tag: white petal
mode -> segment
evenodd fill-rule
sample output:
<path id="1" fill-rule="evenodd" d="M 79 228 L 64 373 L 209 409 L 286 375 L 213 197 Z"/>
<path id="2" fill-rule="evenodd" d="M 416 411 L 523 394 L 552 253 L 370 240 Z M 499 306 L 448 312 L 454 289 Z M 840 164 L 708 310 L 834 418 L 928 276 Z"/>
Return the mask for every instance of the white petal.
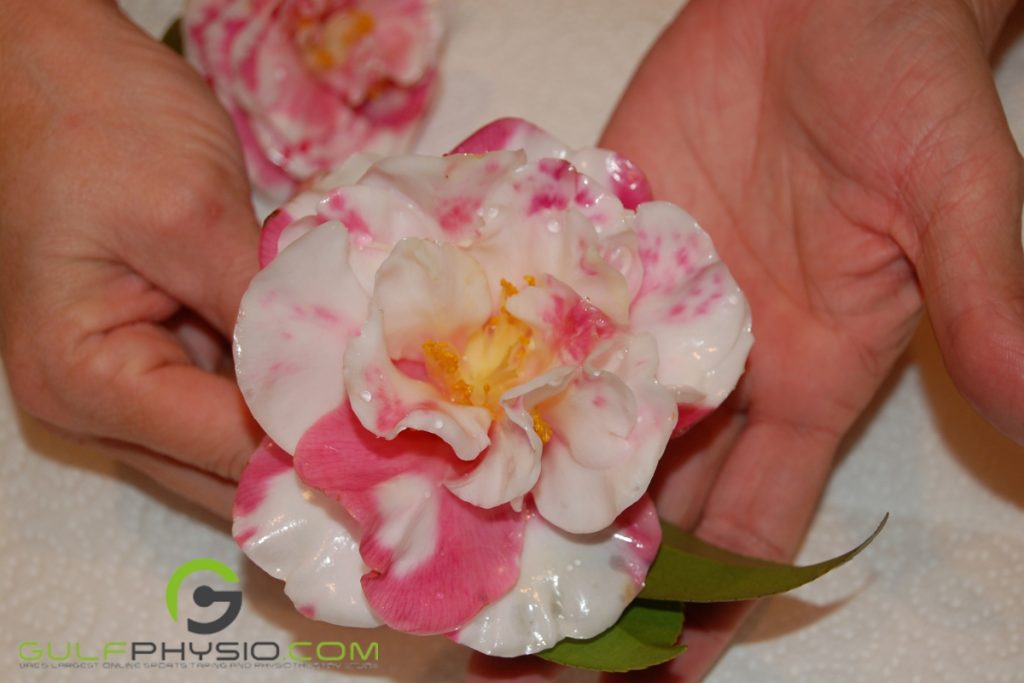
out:
<path id="1" fill-rule="evenodd" d="M 495 421 L 490 434 L 491 442 L 489 447 L 479 458 L 480 464 L 469 473 L 457 480 L 445 483 L 448 489 L 459 498 L 476 506 L 489 509 L 505 503 L 515 501 L 529 492 L 536 482 L 541 470 L 541 441 L 531 425 L 524 427 L 509 419 Z"/>
<path id="2" fill-rule="evenodd" d="M 645 493 L 677 420 L 675 398 L 655 380 L 658 359 L 653 339 L 649 335 L 622 336 L 603 345 L 590 356 L 582 369 L 561 395 L 540 406 L 541 415 L 551 426 L 554 436 L 544 449 L 541 475 L 532 493 L 538 510 L 552 524 L 572 533 L 589 533 L 602 529 Z M 588 414 L 588 402 L 593 412 Z"/>
<path id="3" fill-rule="evenodd" d="M 381 186 L 395 190 L 410 200 L 441 226 L 444 241 L 465 245 L 476 237 L 483 226 L 481 214 L 484 199 L 496 185 L 505 181 L 509 172 L 525 163 L 527 157 L 521 152 L 506 151 L 480 155 L 452 155 L 441 157 L 406 155 L 383 160 L 370 168 L 362 182 L 367 185 Z"/>
<path id="4" fill-rule="evenodd" d="M 597 635 L 612 626 L 642 587 L 642 581 L 658 543 L 657 520 L 652 505 L 646 504 L 638 511 L 644 518 L 628 526 L 617 524 L 593 534 L 575 535 L 557 529 L 535 514 L 530 517 L 526 527 L 519 580 L 514 588 L 499 600 L 486 606 L 455 635 L 458 642 L 490 655 L 510 657 L 538 652 L 550 648 L 563 638 L 585 639 Z"/>
<path id="5" fill-rule="evenodd" d="M 313 618 L 342 626 L 373 627 L 382 623 L 371 611 L 362 591 L 360 579 L 368 570 L 359 554 L 359 525 L 336 503 L 323 494 L 303 485 L 293 469 L 289 468 L 266 479 L 264 498 L 249 514 L 234 518 L 233 534 L 240 540 L 243 551 L 260 567 L 274 577 L 285 581 L 285 592 L 300 611 L 316 610 Z"/>
<path id="6" fill-rule="evenodd" d="M 539 278 L 544 275 L 551 275 L 566 284 L 617 322 L 624 324 L 628 321 L 630 301 L 629 289 L 624 276 L 601 257 L 601 245 L 592 224 L 574 208 L 561 212 L 541 212 L 527 217 L 518 210 L 497 208 L 488 216 L 486 236 L 466 249 L 483 267 L 491 283 L 493 293 L 500 293 L 500 279 L 506 279 L 521 286 L 523 276 L 530 275 Z"/>
<path id="7" fill-rule="evenodd" d="M 459 458 L 470 461 L 489 445 L 488 433 L 491 417 L 486 409 L 452 403 L 442 396 L 434 386 L 403 374 L 388 357 L 381 327 L 380 310 L 371 306 L 371 312 L 359 335 L 350 341 L 344 355 L 344 376 L 351 407 L 365 428 L 378 436 L 389 439 L 408 428 L 436 434 L 450 444 Z"/>
<path id="8" fill-rule="evenodd" d="M 492 301 L 486 276 L 476 261 L 457 247 L 421 239 L 406 238 L 400 241 L 377 271 L 373 297 L 374 305 L 380 309 L 384 339 L 389 356 L 394 359 L 423 360 L 422 345 L 429 340 L 450 342 L 460 348 L 471 332 L 480 328 L 492 314 Z"/>
<path id="9" fill-rule="evenodd" d="M 663 202 L 652 202 L 639 206 L 635 225 L 645 266 L 644 283 L 632 306 L 631 319 L 634 330 L 650 332 L 658 341 L 659 367 L 658 380 L 677 393 L 680 403 L 697 391 L 706 397 L 702 402 L 706 407 L 716 408 L 733 389 L 741 374 L 752 342 L 750 311 L 744 296 L 715 251 L 710 239 L 691 217 L 676 206 Z"/>
<path id="10" fill-rule="evenodd" d="M 324 224 L 299 239 L 254 277 L 242 300 L 235 332 L 235 364 L 238 383 L 252 413 L 266 433 L 286 451 L 293 452 L 300 437 L 317 419 L 343 401 L 342 358 L 348 339 L 358 331 L 366 316 L 367 298 L 348 266 L 348 233 L 337 222 Z"/>

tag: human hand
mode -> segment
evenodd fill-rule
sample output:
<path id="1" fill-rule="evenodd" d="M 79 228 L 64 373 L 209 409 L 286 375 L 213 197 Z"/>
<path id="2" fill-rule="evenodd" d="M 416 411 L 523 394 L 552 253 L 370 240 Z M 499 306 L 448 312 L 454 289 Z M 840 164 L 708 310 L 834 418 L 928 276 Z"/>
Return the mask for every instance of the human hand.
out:
<path id="1" fill-rule="evenodd" d="M 762 3 L 755 0 L 693 0 L 649 54 L 606 130 L 602 145 L 623 152 L 648 173 L 656 196 L 685 205 L 709 233 L 750 301 L 756 339 L 745 378 L 733 400 L 706 425 L 677 443 L 663 462 L 659 493 L 662 513 L 717 544 L 749 554 L 785 561 L 795 552 L 823 488 L 838 442 L 867 404 L 910 339 L 924 306 L 931 316 L 947 367 L 962 392 L 993 424 L 1018 440 L 1024 439 L 1024 273 L 1021 251 L 1021 163 L 994 87 L 987 54 L 1012 3 L 910 2 L 903 0 Z M 677 680 L 698 680 L 727 645 L 747 606 L 689 611 L 685 636 L 690 649 L 670 667 Z"/>
<path id="2" fill-rule="evenodd" d="M 959 387 L 990 421 L 1020 441 L 1024 432 L 1024 261 L 1021 254 L 1021 162 L 995 91 L 986 54 L 1013 2 L 967 5 L 958 1 L 854 0 L 826 3 L 804 1 L 692 0 L 646 57 L 608 126 L 600 145 L 623 153 L 647 173 L 656 197 L 684 205 L 708 232 L 751 303 L 755 340 L 746 375 L 733 398 L 694 431 L 671 443 L 655 482 L 661 514 L 717 544 L 750 555 L 789 561 L 800 542 L 825 483 L 839 441 L 871 399 L 909 341 L 925 305 L 931 315 L 946 362 Z M 689 648 L 678 660 L 650 672 L 652 680 L 698 681 L 723 652 L 750 605 L 689 607 L 683 637 Z M 480 677 L 522 681 L 550 677 L 554 668 L 539 662 L 513 664 L 477 657 L 473 669 Z"/>
<path id="3" fill-rule="evenodd" d="M 0 52 L 3 56 L 0 169 L 0 347 L 14 396 L 26 411 L 59 430 L 84 438 L 188 498 L 229 517 L 235 479 L 259 438 L 232 377 L 217 372 L 227 361 L 227 343 L 242 293 L 257 267 L 257 225 L 251 207 L 241 154 L 229 120 L 203 82 L 183 60 L 136 28 L 109 1 L 93 0 L 78 2 L 15 0 L 0 8 Z"/>

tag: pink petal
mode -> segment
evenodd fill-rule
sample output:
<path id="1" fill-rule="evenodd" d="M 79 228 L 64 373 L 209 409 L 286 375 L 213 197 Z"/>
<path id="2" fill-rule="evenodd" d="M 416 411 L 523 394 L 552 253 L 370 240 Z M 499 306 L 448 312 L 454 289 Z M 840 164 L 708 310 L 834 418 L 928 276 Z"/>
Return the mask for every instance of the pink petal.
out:
<path id="1" fill-rule="evenodd" d="M 348 228 L 353 229 L 339 216 L 325 216 L 318 213 L 318 206 L 331 190 L 343 185 L 348 185 L 356 183 L 376 158 L 369 155 L 357 153 L 328 173 L 319 176 L 309 183 L 294 197 L 281 207 L 268 216 L 263 225 L 259 249 L 260 267 L 264 267 L 282 250 L 314 227 L 332 218 L 336 218 Z"/>
<path id="2" fill-rule="evenodd" d="M 484 126 L 454 148 L 451 153 L 470 153 L 477 154 L 499 150 L 525 150 L 530 161 L 546 158 L 566 159 L 582 173 L 591 177 L 614 194 L 627 209 L 634 209 L 640 204 L 654 199 L 649 184 L 641 170 L 628 159 L 614 152 L 595 148 L 572 150 L 542 129 L 522 119 L 516 118 L 502 118 Z"/>
<path id="3" fill-rule="evenodd" d="M 525 155 L 514 152 L 500 152 L 483 156 L 471 155 L 453 155 L 443 158 L 420 156 L 403 156 L 382 160 L 369 169 L 363 183 L 394 189 L 413 202 L 436 221 L 443 231 L 437 238 L 455 243 L 478 236 L 484 222 L 481 216 L 484 200 L 494 187 L 505 181 L 508 173 L 525 163 Z"/>
<path id="4" fill-rule="evenodd" d="M 393 154 L 408 145 L 435 89 L 434 64 L 441 36 L 440 14 L 435 4 L 416 1 L 383 4 L 375 13 L 376 30 L 353 46 L 347 60 L 334 70 L 316 74 L 303 63 L 295 43 L 293 11 L 297 4 L 270 0 L 219 3 L 199 1 L 189 4 L 184 18 L 186 51 L 217 92 L 218 97 L 233 116 L 240 133 L 252 179 L 259 188 L 280 200 L 291 188 L 292 183 L 332 167 L 359 150 Z M 378 93 L 371 97 L 366 93 L 371 87 Z"/>
<path id="5" fill-rule="evenodd" d="M 235 332 L 235 364 L 238 383 L 253 415 L 267 434 L 286 451 L 293 451 L 302 433 L 322 415 L 346 400 L 342 378 L 342 360 L 349 338 L 356 334 L 366 315 L 367 298 L 348 266 L 348 233 L 338 223 L 327 223 L 310 232 L 282 253 L 253 279 L 242 300 Z"/>
<path id="6" fill-rule="evenodd" d="M 367 433 L 350 410 L 342 409 L 326 415 L 303 437 L 294 461 L 302 480 L 339 501 L 359 522 L 363 530 L 362 557 L 371 570 L 363 578 L 363 589 L 375 613 L 389 626 L 412 633 L 442 633 L 458 628 L 485 606 L 507 592 L 518 578 L 518 559 L 522 545 L 523 516 L 505 505 L 488 511 L 462 502 L 441 486 L 441 482 L 458 473 L 461 466 L 446 444 L 430 435 L 408 431 L 387 442 Z"/>
<path id="7" fill-rule="evenodd" d="M 618 329 L 617 324 L 587 299 L 581 297 L 567 285 L 549 275 L 537 280 L 536 286 L 526 287 L 507 301 L 506 308 L 511 314 L 533 328 L 538 336 L 548 346 L 559 351 L 562 361 L 568 363 L 582 363 L 599 342 L 614 335 Z"/>
<path id="8" fill-rule="evenodd" d="M 453 636 L 456 641 L 488 654 L 508 657 L 538 652 L 551 647 L 564 637 L 584 639 L 598 635 L 616 622 L 625 608 L 639 592 L 660 543 L 661 533 L 656 511 L 649 497 L 645 496 L 621 514 L 608 528 L 592 534 L 570 534 L 551 525 L 531 509 L 526 526 L 519 579 L 514 588 L 494 603 L 489 604 Z"/>
<path id="9" fill-rule="evenodd" d="M 638 208 L 635 226 L 645 270 L 642 287 L 631 307 L 631 323 L 634 330 L 648 332 L 657 339 L 659 362 L 658 381 L 676 393 L 679 403 L 693 403 L 695 395 L 704 397 L 698 401 L 705 408 L 716 408 L 733 389 L 744 368 L 745 360 L 753 340 L 749 307 L 742 293 L 726 267 L 720 260 L 708 236 L 687 213 L 674 205 L 664 202 L 650 202 Z"/>
<path id="10" fill-rule="evenodd" d="M 235 502 L 233 532 L 240 547 L 254 562 L 272 576 L 285 581 L 285 592 L 300 611 L 310 617 L 345 626 L 373 627 L 381 623 L 371 612 L 359 579 L 367 570 L 358 551 L 360 532 L 358 525 L 340 506 L 325 495 L 302 484 L 292 467 L 292 457 L 265 439 L 252 457 L 240 480 Z"/>
<path id="11" fill-rule="evenodd" d="M 552 158 L 564 158 L 569 149 L 561 142 L 542 129 L 520 118 L 509 117 L 496 120 L 486 125 L 471 135 L 452 150 L 450 154 L 480 154 L 500 150 L 525 150 L 529 159 Z"/>
<path id="12" fill-rule="evenodd" d="M 352 339 L 344 353 L 344 383 L 353 410 L 367 431 L 389 440 L 408 429 L 429 432 L 438 436 L 448 443 L 460 459 L 473 460 L 489 445 L 488 431 L 491 421 L 490 413 L 485 408 L 452 403 L 430 383 L 403 373 L 388 356 L 381 326 L 379 309 L 373 308 L 358 337 Z"/>

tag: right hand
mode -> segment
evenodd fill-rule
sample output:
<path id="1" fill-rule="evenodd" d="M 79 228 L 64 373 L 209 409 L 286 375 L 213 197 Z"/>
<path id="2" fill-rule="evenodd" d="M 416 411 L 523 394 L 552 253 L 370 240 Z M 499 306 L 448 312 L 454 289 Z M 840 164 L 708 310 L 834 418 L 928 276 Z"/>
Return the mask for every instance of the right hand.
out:
<path id="1" fill-rule="evenodd" d="M 230 516 L 234 482 L 260 437 L 230 374 L 219 371 L 230 365 L 227 345 L 242 294 L 257 268 L 258 225 L 251 209 L 242 156 L 230 120 L 204 82 L 185 61 L 138 29 L 106 0 L 8 0 L 0 10 L 0 52 L 3 56 L 0 163 L 0 346 L 14 398 L 29 413 L 58 430 L 84 438 L 179 493 L 223 515 Z"/>

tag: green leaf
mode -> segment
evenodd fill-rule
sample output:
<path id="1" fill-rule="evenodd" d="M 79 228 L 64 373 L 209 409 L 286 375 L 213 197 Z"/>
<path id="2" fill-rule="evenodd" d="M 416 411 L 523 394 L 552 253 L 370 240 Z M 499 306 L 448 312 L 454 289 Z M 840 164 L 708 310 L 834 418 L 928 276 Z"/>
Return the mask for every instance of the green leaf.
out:
<path id="1" fill-rule="evenodd" d="M 648 573 L 645 587 L 639 597 L 644 599 L 686 602 L 719 602 L 752 599 L 787 591 L 809 582 L 850 560 L 870 544 L 881 531 L 889 517 L 887 513 L 874 532 L 862 543 L 851 551 L 827 561 L 804 567 L 797 567 L 739 555 L 711 545 L 680 529 L 663 521 L 663 540 L 657 556 Z"/>
<path id="2" fill-rule="evenodd" d="M 647 668 L 668 661 L 681 653 L 686 646 L 676 644 L 682 631 L 683 621 L 683 607 L 679 603 L 636 600 L 628 606 L 618 621 L 611 627 L 597 636 L 586 640 L 564 639 L 552 648 L 536 655 L 546 660 L 560 664 L 581 668 L 612 672 L 623 672 Z"/>
<path id="3" fill-rule="evenodd" d="M 166 45 L 180 55 L 183 55 L 182 29 L 181 24 L 181 19 L 178 18 L 168 27 L 161 40 Z"/>

